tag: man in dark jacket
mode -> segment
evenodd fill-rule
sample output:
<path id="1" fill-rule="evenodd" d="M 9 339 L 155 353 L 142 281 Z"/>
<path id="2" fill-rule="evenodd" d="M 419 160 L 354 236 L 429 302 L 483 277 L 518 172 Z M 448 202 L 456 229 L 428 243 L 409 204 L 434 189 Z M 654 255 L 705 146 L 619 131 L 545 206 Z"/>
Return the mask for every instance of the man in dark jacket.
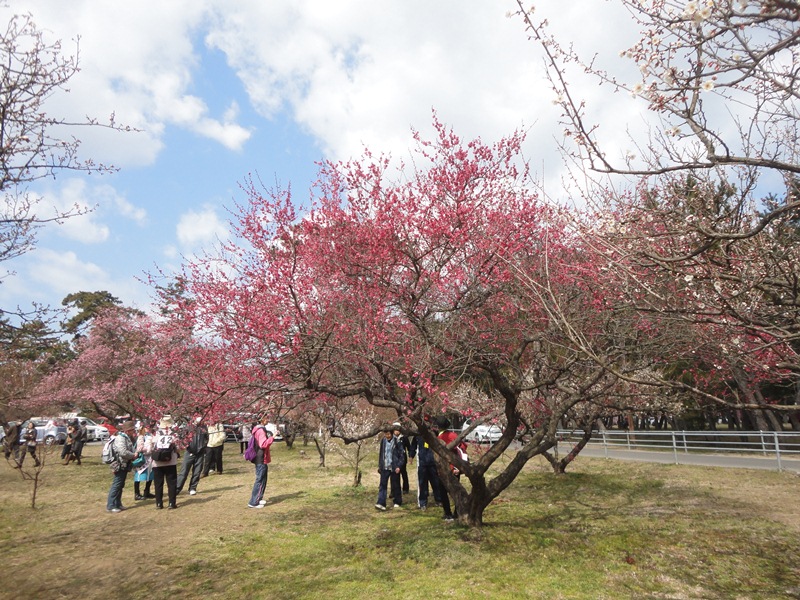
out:
<path id="1" fill-rule="evenodd" d="M 408 454 L 410 450 L 410 443 L 407 437 L 402 432 L 400 422 L 394 422 L 392 426 L 395 439 L 400 443 L 406 456 L 406 460 L 401 468 L 400 473 L 403 494 L 407 494 L 410 490 L 409 479 L 406 466 Z"/>
<path id="2" fill-rule="evenodd" d="M 184 454 L 181 470 L 177 480 L 177 493 L 180 493 L 185 483 L 191 468 L 191 478 L 189 484 L 189 494 L 194 496 L 197 492 L 197 488 L 202 474 L 203 464 L 208 442 L 208 431 L 199 416 L 190 430 L 191 438 Z"/>
<path id="3" fill-rule="evenodd" d="M 433 491 L 434 498 L 437 503 L 441 503 L 441 484 L 438 475 L 433 451 L 421 435 L 417 435 L 412 440 L 409 452 L 409 455 L 412 460 L 417 456 L 418 482 L 418 505 L 421 510 L 427 510 L 429 492 L 429 484 Z M 434 435 L 438 435 L 439 430 L 438 425 L 434 423 L 430 427 Z"/>
<path id="4" fill-rule="evenodd" d="M 74 425 L 76 429 L 76 435 L 73 442 L 72 453 L 77 464 L 77 465 L 81 465 L 82 451 L 88 439 L 88 429 L 86 420 L 82 420 L 78 423 L 77 419 Z"/>
<path id="5" fill-rule="evenodd" d="M 4 455 L 7 461 L 13 456 L 15 463 L 19 464 L 20 460 L 20 438 L 21 430 L 19 421 L 10 421 L 5 425 L 4 430 L 5 436 L 3 440 Z"/>
<path id="6" fill-rule="evenodd" d="M 401 443 L 393 434 L 392 427 L 384 427 L 384 435 L 380 442 L 378 472 L 380 476 L 379 491 L 377 502 L 375 508 L 379 510 L 386 510 L 387 492 L 387 485 L 391 480 L 391 492 L 394 503 L 394 508 L 400 508 L 402 504 L 402 493 L 400 477 L 401 468 L 406 465 L 406 453 Z"/>

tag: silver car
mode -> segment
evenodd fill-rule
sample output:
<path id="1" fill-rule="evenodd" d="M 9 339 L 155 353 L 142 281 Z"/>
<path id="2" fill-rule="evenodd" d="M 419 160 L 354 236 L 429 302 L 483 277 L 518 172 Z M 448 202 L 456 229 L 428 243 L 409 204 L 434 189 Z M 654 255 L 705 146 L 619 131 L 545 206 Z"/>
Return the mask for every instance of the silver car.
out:
<path id="1" fill-rule="evenodd" d="M 39 418 L 35 418 L 24 421 L 21 427 L 20 443 L 24 444 L 25 440 L 25 435 L 29 422 L 33 421 L 37 434 L 37 442 L 51 445 L 55 443 L 64 444 L 67 437 L 67 428 L 63 421 L 55 419 Z"/>

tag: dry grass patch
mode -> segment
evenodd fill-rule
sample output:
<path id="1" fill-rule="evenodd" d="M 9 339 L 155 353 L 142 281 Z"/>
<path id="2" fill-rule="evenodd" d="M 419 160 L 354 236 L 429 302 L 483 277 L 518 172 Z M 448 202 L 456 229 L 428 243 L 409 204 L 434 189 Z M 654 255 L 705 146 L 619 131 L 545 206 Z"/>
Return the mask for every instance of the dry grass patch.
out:
<path id="1" fill-rule="evenodd" d="M 48 465 L 35 512 L 29 508 L 28 485 L 9 467 L 0 463 L 0 576 L 6 584 L 0 591 L 0 599 L 25 597 L 70 598 L 262 598 L 369 598 L 390 593 L 393 598 L 441 597 L 582 599 L 615 598 L 762 599 L 800 598 L 800 523 L 797 519 L 800 478 L 784 473 L 639 464 L 581 458 L 566 477 L 554 477 L 545 463 L 533 461 L 513 486 L 486 510 L 486 526 L 478 532 L 442 523 L 439 510 L 419 511 L 412 507 L 383 513 L 373 510 L 378 480 L 371 466 L 365 471 L 365 488 L 351 488 L 352 474 L 331 452 L 328 469 L 320 470 L 309 447 L 307 457 L 278 445 L 270 469 L 266 509 L 246 509 L 253 477 L 252 466 L 239 457 L 238 446 L 226 446 L 225 473 L 202 479 L 197 496 L 180 495 L 178 511 L 156 510 L 152 502 L 134 502 L 132 480 L 126 486 L 122 502 L 131 509 L 115 516 L 104 511 L 110 476 L 107 468 L 99 463 L 99 446 L 93 445 L 83 467 Z"/>

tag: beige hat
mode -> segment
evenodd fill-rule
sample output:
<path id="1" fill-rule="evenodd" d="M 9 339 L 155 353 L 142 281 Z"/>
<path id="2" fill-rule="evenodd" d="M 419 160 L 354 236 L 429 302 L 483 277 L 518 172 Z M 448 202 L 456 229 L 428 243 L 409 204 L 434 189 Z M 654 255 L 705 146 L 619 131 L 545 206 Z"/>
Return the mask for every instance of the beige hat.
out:
<path id="1" fill-rule="evenodd" d="M 162 417 L 159 423 L 159 429 L 167 429 L 173 427 L 174 424 L 171 415 L 165 413 Z"/>

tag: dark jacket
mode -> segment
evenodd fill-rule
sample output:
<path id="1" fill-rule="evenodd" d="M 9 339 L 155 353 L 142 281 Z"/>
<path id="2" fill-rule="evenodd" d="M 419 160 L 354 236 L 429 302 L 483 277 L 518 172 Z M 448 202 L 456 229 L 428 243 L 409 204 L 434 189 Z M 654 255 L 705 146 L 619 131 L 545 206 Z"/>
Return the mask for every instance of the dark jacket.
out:
<path id="1" fill-rule="evenodd" d="M 385 447 L 388 440 L 382 436 L 379 451 L 379 470 L 393 470 L 404 467 L 406 463 L 406 453 L 404 448 L 402 442 L 395 437 L 393 437 L 393 443 L 391 465 L 385 465 L 384 462 Z"/>
<path id="2" fill-rule="evenodd" d="M 200 424 L 193 427 L 190 441 L 187 447 L 187 450 L 190 454 L 197 455 L 205 453 L 209 438 L 208 431 L 205 425 Z"/>
<path id="3" fill-rule="evenodd" d="M 412 459 L 419 455 L 418 462 L 418 466 L 424 467 L 427 466 L 435 466 L 434 452 L 425 441 L 421 435 L 416 435 L 412 440 L 409 451 L 409 455 Z"/>

